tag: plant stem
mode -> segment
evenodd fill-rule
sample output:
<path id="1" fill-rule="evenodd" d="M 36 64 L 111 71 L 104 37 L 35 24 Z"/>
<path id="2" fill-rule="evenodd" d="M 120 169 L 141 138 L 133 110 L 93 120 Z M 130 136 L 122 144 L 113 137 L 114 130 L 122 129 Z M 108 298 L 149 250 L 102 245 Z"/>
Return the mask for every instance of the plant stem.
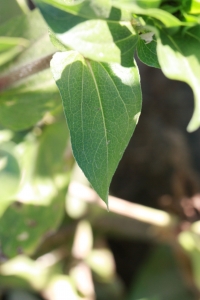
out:
<path id="1" fill-rule="evenodd" d="M 49 68 L 50 61 L 54 53 L 34 61 L 23 66 L 22 67 L 10 72 L 10 73 L 0 77 L 0 91 L 2 91 L 6 89 L 22 79 L 30 76 L 46 69 Z"/>

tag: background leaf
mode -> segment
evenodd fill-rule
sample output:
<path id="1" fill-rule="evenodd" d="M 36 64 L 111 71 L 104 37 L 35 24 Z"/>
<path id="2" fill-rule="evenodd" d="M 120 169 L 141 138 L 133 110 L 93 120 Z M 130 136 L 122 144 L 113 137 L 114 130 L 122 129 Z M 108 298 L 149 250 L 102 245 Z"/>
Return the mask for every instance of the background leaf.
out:
<path id="1" fill-rule="evenodd" d="M 23 12 L 17 2 L 18 1 L 12 0 L 7 0 L 5 1 L 0 1 L 0 25 L 16 16 L 23 14 Z"/>
<path id="2" fill-rule="evenodd" d="M 19 204 L 14 204 L 7 208 L 0 220 L 1 224 L 0 230 L 1 250 L 6 256 L 10 258 L 22 253 L 31 254 L 35 251 L 42 239 L 49 232 L 57 228 L 60 223 L 62 217 L 64 213 L 64 195 L 60 194 L 58 197 L 53 198 L 51 204 L 47 206 L 36 205 L 17 203 Z"/>
<path id="3" fill-rule="evenodd" d="M 1 249 L 2 253 L 9 257 L 13 257 L 20 253 L 33 254 L 45 235 L 57 229 L 64 215 L 64 208 L 65 196 L 69 178 L 69 169 L 64 157 L 68 136 L 66 133 L 66 122 L 64 117 L 58 123 L 47 125 L 42 132 L 40 138 L 34 135 L 34 131 L 25 136 L 22 142 L 16 145 L 13 151 L 18 159 L 19 165 L 16 173 L 16 165 L 8 170 L 14 178 L 18 174 L 20 169 L 23 175 L 20 181 L 20 188 L 18 177 L 18 191 L 11 200 L 20 200 L 11 204 L 8 200 L 6 205 L 1 206 L 0 227 L 0 231 Z M 12 182 L 7 181 L 11 184 L 9 191 L 11 194 Z M 3 184 L 5 183 L 3 180 L 4 171 L 1 175 Z M 41 161 L 43 157 L 44 161 Z M 0 192 L 1 194 L 3 189 Z"/>
<path id="4" fill-rule="evenodd" d="M 27 41 L 28 46 L 21 49 L 20 53 L 16 54 L 14 59 L 3 64 L 0 68 L 0 81 L 3 87 L 4 83 L 7 80 L 11 82 L 12 87 L 0 92 L 0 123 L 5 126 L 14 130 L 22 130 L 30 127 L 34 125 L 43 117 L 45 113 L 54 109 L 60 104 L 60 97 L 56 86 L 52 77 L 51 73 L 48 69 L 50 59 L 55 50 L 49 39 L 47 27 L 38 10 L 35 10 L 29 14 L 17 17 L 6 23 L 0 27 L 0 36 L 4 36 L 4 38 L 13 40 L 18 39 L 18 40 Z M 33 70 L 34 67 L 37 74 L 31 74 L 30 70 Z M 23 75 L 30 72 L 30 76 L 23 78 Z M 20 74 L 22 74 L 22 79 L 20 79 Z M 44 70 L 40 72 L 41 68 Z"/>
<path id="5" fill-rule="evenodd" d="M 53 110 L 61 104 L 60 100 L 60 96 L 49 69 L 44 71 L 31 77 L 27 80 L 24 80 L 19 86 L 5 91 L 5 92 L 0 93 L 1 100 L 0 103 L 0 123 L 6 127 L 12 129 L 16 131 L 23 130 L 30 127 L 35 125 L 44 115 L 47 112 Z"/>
<path id="6" fill-rule="evenodd" d="M 157 53 L 156 49 L 157 45 L 157 40 L 156 42 L 155 37 L 153 37 L 153 41 L 149 43 L 146 43 L 144 40 L 140 39 L 137 45 L 137 54 L 139 59 L 144 63 L 149 66 L 153 67 L 160 68 L 160 65 L 158 61 Z"/>
<path id="7" fill-rule="evenodd" d="M 160 37 L 158 40 L 158 57 L 162 70 L 167 77 L 183 81 L 189 84 L 193 91 L 195 99 L 195 106 L 193 115 L 191 120 L 188 126 L 188 131 L 193 131 L 197 129 L 200 125 L 200 76 L 199 78 L 200 70 L 200 53 L 199 49 L 200 43 L 200 24 L 188 30 L 184 33 L 177 33 L 176 35 L 172 36 L 163 30 L 160 33 Z"/>
<path id="8" fill-rule="evenodd" d="M 29 41 L 25 39 L 21 38 L 5 37 L 0 37 L 0 66 L 13 59 L 29 45 Z"/>
<path id="9" fill-rule="evenodd" d="M 141 4 L 140 6 L 140 1 L 139 1 L 136 3 L 130 0 L 124 0 L 123 2 L 119 0 L 112 0 L 113 7 L 114 6 L 123 9 L 125 9 L 135 14 L 139 14 L 151 17 L 158 20 L 162 22 L 165 27 L 178 27 L 183 24 L 182 23 L 179 19 L 174 16 L 166 11 L 163 10 L 158 8 L 144 8 L 144 0 Z M 145 1 L 146 3 L 148 2 L 146 1 Z"/>
<path id="10" fill-rule="evenodd" d="M 70 12 L 63 11 L 40 1 L 35 2 L 39 7 L 46 21 L 50 27 L 52 32 L 51 35 L 53 42 L 61 51 L 68 49 L 72 49 L 80 52 L 83 56 L 97 61 L 110 62 L 115 62 L 120 63 L 124 66 L 128 67 L 133 66 L 133 57 L 135 48 L 138 41 L 138 37 L 129 20 L 125 22 L 120 22 L 120 14 L 117 14 L 118 10 L 114 8 L 114 13 L 111 14 L 112 23 L 110 20 L 94 20 L 97 19 L 89 20 L 83 18 L 81 14 L 77 16 Z M 86 1 L 84 5 L 89 5 L 89 1 Z M 76 6 L 70 6 L 70 8 L 74 8 Z"/>
<path id="11" fill-rule="evenodd" d="M 113 174 L 135 128 L 141 108 L 141 94 L 138 70 L 136 67 L 129 68 L 125 68 L 117 64 L 113 64 L 109 65 L 85 60 L 78 52 L 69 51 L 55 54 L 51 63 L 51 68 L 63 100 L 64 109 L 70 131 L 74 155 L 79 165 L 94 188 L 103 200 L 107 203 L 108 190 Z"/>
<path id="12" fill-rule="evenodd" d="M 199 14 L 200 12 L 200 1 L 198 0 L 192 0 L 191 3 L 190 10 L 188 12 L 192 14 Z"/>
<path id="13" fill-rule="evenodd" d="M 18 57 L 10 63 L 5 65 L 0 68 L 1 75 L 9 73 L 10 70 L 16 69 L 34 61 L 38 60 L 38 59 L 47 55 L 55 53 L 55 49 L 49 40 L 48 33 L 48 29 L 43 19 L 38 10 L 34 10 L 28 14 L 17 17 L 12 19 L 1 26 L 0 27 L 0 36 L 7 37 L 16 38 L 23 38 L 29 41 L 29 47 L 26 47 Z"/>
<path id="14" fill-rule="evenodd" d="M 159 7 L 159 6 L 161 2 L 161 0 L 137 0 L 135 1 L 137 5 L 143 8 L 155 8 Z"/>
<path id="15" fill-rule="evenodd" d="M 54 176 L 62 173 L 66 173 L 68 167 L 70 162 L 65 160 L 65 155 L 69 134 L 65 118 L 63 115 L 63 120 L 60 120 L 57 122 L 47 126 L 44 130 L 40 138 L 39 144 L 36 164 L 35 169 L 35 173 L 37 176 L 46 177 Z"/>

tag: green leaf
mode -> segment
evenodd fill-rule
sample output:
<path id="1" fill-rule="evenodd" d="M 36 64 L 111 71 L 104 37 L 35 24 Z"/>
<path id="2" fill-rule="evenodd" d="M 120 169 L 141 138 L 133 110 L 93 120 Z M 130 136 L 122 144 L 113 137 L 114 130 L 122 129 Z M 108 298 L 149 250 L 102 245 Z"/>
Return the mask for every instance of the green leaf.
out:
<path id="1" fill-rule="evenodd" d="M 58 174 L 65 173 L 69 163 L 65 161 L 65 153 L 67 145 L 68 137 L 68 133 L 66 121 L 63 116 L 62 122 L 58 122 L 50 125 L 45 128 L 40 138 L 36 163 L 35 169 L 35 173 L 39 176 L 44 177 L 52 177 Z"/>
<path id="2" fill-rule="evenodd" d="M 13 204 L 7 208 L 0 220 L 1 223 L 0 230 L 1 250 L 3 254 L 10 258 L 15 256 L 20 253 L 33 254 L 35 250 L 38 246 L 41 241 L 47 233 L 57 228 L 63 216 L 64 210 L 64 195 L 63 193 L 52 199 L 51 203 L 47 206 L 38 205 L 34 205 L 19 203 Z"/>
<path id="3" fill-rule="evenodd" d="M 12 60 L 5 63 L 0 67 L 1 74 L 0 79 L 0 88 L 3 88 L 6 81 L 10 82 L 11 87 L 5 90 L 0 92 L 0 123 L 6 127 L 16 130 L 22 130 L 31 127 L 41 119 L 47 111 L 51 111 L 60 104 L 60 97 L 58 91 L 51 74 L 50 69 L 47 70 L 51 55 L 56 51 L 49 39 L 47 27 L 43 19 L 38 10 L 35 10 L 27 15 L 23 15 L 15 18 L 0 27 L 0 36 L 4 37 L 3 39 L 7 41 L 7 49 L 8 47 L 8 41 L 16 42 L 17 41 L 26 42 L 27 46 L 22 49 Z M 27 74 L 27 77 L 21 79 L 20 74 Z"/>
<path id="4" fill-rule="evenodd" d="M 195 14 L 200 14 L 200 0 L 192 0 L 191 2 L 191 6 L 189 11 L 188 12 L 188 13 Z"/>
<path id="5" fill-rule="evenodd" d="M 62 51 L 66 51 L 70 49 L 68 47 L 63 45 L 57 38 L 55 33 L 50 30 L 49 31 L 49 35 L 51 42 L 56 48 L 58 50 L 62 52 Z"/>
<path id="6" fill-rule="evenodd" d="M 108 193 L 108 189 L 113 175 L 127 145 L 133 132 L 137 122 L 141 108 L 141 94 L 138 70 L 135 66 L 131 68 L 125 68 L 117 64 L 108 64 L 89 61 L 84 59 L 79 53 L 72 51 L 55 54 L 51 62 L 51 68 L 62 97 L 64 109 L 71 137 L 73 152 L 76 159 L 79 165 L 94 188 L 102 199 L 107 203 Z"/>
<path id="7" fill-rule="evenodd" d="M 90 20 L 76 26 L 72 29 L 63 34 L 57 34 L 57 38 L 66 46 L 81 53 L 85 57 L 89 58 L 93 60 L 107 62 L 115 62 L 120 63 L 124 66 L 133 66 L 133 55 L 138 41 L 138 37 L 131 27 L 129 22 L 122 24 L 117 23 L 115 24 L 109 24 L 103 20 Z"/>
<path id="8" fill-rule="evenodd" d="M 54 33 L 64 33 L 78 24 L 83 22 L 87 19 L 86 18 L 80 17 L 69 12 L 64 11 L 41 1 L 39 0 L 35 1 L 35 3 L 40 10 L 44 18 L 48 25 Z"/>
<path id="9" fill-rule="evenodd" d="M 25 39 L 21 38 L 4 37 L 0 37 L 0 66 L 16 57 L 19 54 L 29 45 L 29 41 Z"/>
<path id="10" fill-rule="evenodd" d="M 61 10 L 39 1 L 37 3 L 46 21 L 50 27 L 52 32 L 51 35 L 53 42 L 61 51 L 68 49 L 72 49 L 80 52 L 83 56 L 94 60 L 106 62 L 116 62 L 128 67 L 133 65 L 133 55 L 138 41 L 138 37 L 131 24 L 130 21 L 119 22 L 119 17 L 115 14 L 114 14 L 117 21 L 110 22 L 103 20 L 87 20 L 83 18 Z"/>
<path id="11" fill-rule="evenodd" d="M 145 43 L 145 41 L 141 39 L 139 39 L 139 41 L 137 45 L 137 54 L 139 59 L 145 64 L 152 67 L 160 68 L 160 65 L 158 61 L 157 53 L 156 49 L 157 45 L 157 42 L 154 37 L 153 39 L 154 40 L 149 43 Z"/>
<path id="12" fill-rule="evenodd" d="M 16 131 L 23 130 L 35 125 L 42 118 L 46 112 L 53 110 L 60 105 L 60 96 L 59 94 L 51 73 L 49 69 L 34 75 L 23 81 L 17 86 L 4 92 L 0 93 L 0 123 L 6 127 Z"/>
<path id="13" fill-rule="evenodd" d="M 1 26 L 0 27 L 0 36 L 14 39 L 15 38 L 21 38 L 26 40 L 26 45 L 20 55 L 19 55 L 12 61 L 10 63 L 0 67 L 1 76 L 4 74 L 9 74 L 10 71 L 15 70 L 25 65 L 35 61 L 47 55 L 55 53 L 55 49 L 49 40 L 47 26 L 38 10 L 34 10 L 27 15 L 23 15 L 12 19 Z"/>
<path id="14" fill-rule="evenodd" d="M 159 7 L 160 4 L 162 0 L 135 0 L 134 2 L 139 6 L 143 8 L 155 8 Z"/>
<path id="15" fill-rule="evenodd" d="M 142 4 L 141 6 L 139 1 L 136 3 L 131 0 L 124 0 L 123 2 L 119 0 L 112 0 L 112 5 L 122 9 L 126 9 L 131 12 L 135 14 L 139 14 L 151 17 L 160 21 L 164 24 L 165 27 L 178 27 L 183 24 L 180 20 L 168 12 L 158 8 L 143 8 L 143 6 Z"/>
<path id="16" fill-rule="evenodd" d="M 20 187 L 15 195 L 14 200 L 20 200 L 10 205 L 10 203 L 5 207 L 1 205 L 0 228 L 1 253 L 9 257 L 13 257 L 20 253 L 32 254 L 38 246 L 43 238 L 51 231 L 57 229 L 62 219 L 64 212 L 64 206 L 66 191 L 69 175 L 68 170 L 64 169 L 64 159 L 57 157 L 58 164 L 56 166 L 54 154 L 63 154 L 66 142 L 64 128 L 64 119 L 62 124 L 58 123 L 47 126 L 50 130 L 42 132 L 40 138 L 35 135 L 34 131 L 29 133 L 20 144 L 15 145 L 14 152 L 19 162 L 20 170 L 23 175 L 20 181 Z M 53 159 L 49 163 L 48 170 L 46 174 L 36 167 L 44 155 L 43 150 L 46 150 L 46 154 L 48 158 L 43 163 L 44 168 L 49 157 Z M 52 128 L 63 129 L 63 133 L 57 132 L 57 136 L 50 136 L 45 132 L 55 134 L 55 130 L 52 133 Z M 58 144 L 53 147 L 51 142 L 51 149 L 47 149 L 52 139 Z M 43 138 L 47 143 L 47 148 L 44 149 Z M 57 176 L 53 177 L 53 175 L 63 175 L 62 178 Z M 63 166 L 59 162 L 60 160 L 63 164 Z M 6 186 L 5 182 L 1 182 Z M 3 191 L 1 187 L 0 193 Z M 49 150 L 50 156 L 47 152 Z M 66 174 L 59 174 L 63 172 Z"/>
<path id="17" fill-rule="evenodd" d="M 188 14 L 184 12 L 182 13 L 185 21 L 191 23 L 189 24 L 193 24 L 193 26 L 200 24 L 200 14 L 196 15 L 190 14 Z"/>
<path id="18" fill-rule="evenodd" d="M 23 13 L 17 1 L 15 0 L 7 0 L 5 1 L 0 1 L 0 25 L 4 23 L 10 19 L 14 18 L 14 17 L 22 14 Z"/>
<path id="19" fill-rule="evenodd" d="M 178 33 L 173 36 L 170 35 L 164 31 L 160 31 L 160 37 L 158 40 L 158 54 L 159 62 L 161 66 L 162 70 L 166 76 L 172 79 L 176 79 L 188 83 L 193 90 L 195 101 L 195 107 L 193 115 L 191 120 L 188 126 L 188 131 L 193 131 L 197 129 L 200 125 L 200 76 L 199 78 L 200 70 L 200 53 L 199 49 L 200 45 L 200 24 L 186 31 L 185 34 Z"/>

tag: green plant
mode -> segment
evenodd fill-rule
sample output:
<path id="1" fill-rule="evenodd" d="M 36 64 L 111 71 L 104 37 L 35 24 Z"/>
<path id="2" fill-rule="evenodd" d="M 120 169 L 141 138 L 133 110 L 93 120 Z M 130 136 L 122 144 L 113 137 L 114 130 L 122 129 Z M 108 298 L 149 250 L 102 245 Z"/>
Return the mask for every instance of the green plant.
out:
<path id="1" fill-rule="evenodd" d="M 136 54 L 138 59 L 149 66 L 162 69 L 163 73 L 169 78 L 186 82 L 192 88 L 194 96 L 194 112 L 187 129 L 191 132 L 197 129 L 200 125 L 200 4 L 199 0 L 84 0 L 33 0 L 37 9 L 30 11 L 26 1 L 9 0 L 0 2 L 0 77 L 0 210 L 1 223 L 0 232 L 1 259 L 11 258 L 22 253 L 38 257 L 53 249 L 52 245 L 46 250 L 42 240 L 57 230 L 64 217 L 64 203 L 67 207 L 66 225 L 70 223 L 70 217 L 77 219 L 84 215 L 86 204 L 81 202 L 75 203 L 79 209 L 73 210 L 73 198 L 67 190 L 72 176 L 73 156 L 94 189 L 109 208 L 108 197 L 110 182 L 138 122 L 142 105 L 142 95 L 139 72 L 134 58 Z M 28 283 L 38 290 L 43 289 L 54 271 L 56 276 L 62 272 L 56 270 L 40 273 L 43 280 L 39 286 L 35 286 L 30 274 L 20 275 L 28 278 Z M 9 264 L 2 269 L 2 283 L 4 277 L 13 275 Z M 91 224 L 95 216 L 102 215 L 92 208 L 88 218 Z M 83 257 L 96 270 L 91 258 L 95 254 L 89 244 L 90 258 Z M 75 181 L 85 181 L 79 170 Z M 37 268 L 32 261 L 24 261 L 20 263 Z M 70 278 L 62 279 L 71 287 Z M 169 215 L 169 222 L 166 226 L 171 226 L 173 221 Z M 21 280 L 19 286 L 28 285 Z M 11 228 L 14 219 L 17 225 Z M 67 120 L 67 125 L 63 114 L 63 109 Z M 57 256 L 62 258 L 62 252 Z M 69 141 L 71 135 L 71 146 Z M 106 274 L 109 278 L 113 276 Z"/>
<path id="2" fill-rule="evenodd" d="M 93 187 L 99 195 L 107 204 L 109 186 L 113 175 L 138 121 L 141 109 L 141 99 L 140 80 L 136 62 L 133 57 L 136 51 L 140 60 L 149 66 L 160 67 L 167 77 L 184 81 L 190 85 L 194 92 L 195 104 L 194 113 L 188 127 L 189 131 L 196 130 L 200 125 L 199 92 L 199 38 L 200 34 L 199 19 L 199 1 L 193 1 L 81 1 L 77 1 L 36 0 L 35 2 L 47 23 L 52 43 L 59 51 L 53 57 L 51 61 L 51 69 L 62 98 L 64 110 L 70 132 L 73 152 L 76 160 Z M 14 19 L 9 23 L 15 22 L 15 28 L 8 32 L 8 26 L 1 28 L 3 54 L 1 63 L 3 72 L 11 57 L 17 56 L 15 67 L 19 68 L 23 64 L 34 64 L 28 72 L 22 68 L 23 77 L 29 75 L 47 67 L 44 56 L 51 54 L 55 51 L 49 43 L 32 46 L 31 38 L 38 39 L 46 30 L 39 15 L 35 12 L 29 21 L 28 27 L 18 28 Z M 9 116 L 5 107 L 1 113 L 1 118 L 6 125 L 13 129 L 23 129 L 35 124 L 50 107 L 52 108 L 56 105 L 55 100 L 50 102 L 46 89 L 42 101 L 35 100 L 29 116 L 29 107 L 24 107 L 25 103 L 16 102 L 20 110 L 26 110 L 26 116 L 17 121 L 10 117 L 12 112 L 9 108 Z M 9 80 L 4 79 L 3 88 L 20 79 L 21 75 L 11 74 Z M 31 32 L 31 26 L 38 17 L 36 30 Z M 24 59 L 24 52 L 31 54 L 31 58 Z M 5 103 L 8 96 L 8 91 L 2 95 Z M 22 87 L 12 91 L 19 94 Z M 47 79 L 41 77 L 40 82 Z M 23 101 L 21 96 L 19 101 Z"/>

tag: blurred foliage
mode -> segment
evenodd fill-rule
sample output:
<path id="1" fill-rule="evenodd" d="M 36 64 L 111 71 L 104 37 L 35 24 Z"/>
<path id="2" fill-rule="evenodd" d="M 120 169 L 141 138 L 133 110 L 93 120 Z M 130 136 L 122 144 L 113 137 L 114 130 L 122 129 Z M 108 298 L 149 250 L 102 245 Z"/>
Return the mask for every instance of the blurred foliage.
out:
<path id="1" fill-rule="evenodd" d="M 88 18 L 87 26 L 91 30 L 99 17 L 104 27 L 100 28 L 100 34 L 106 29 L 110 49 L 116 52 L 107 52 L 108 45 L 104 44 L 104 35 L 99 45 L 99 35 L 93 33 L 85 42 L 90 44 L 90 38 L 106 55 L 106 61 L 115 54 L 115 62 L 130 63 L 133 69 L 132 52 L 126 52 L 126 47 L 131 44 L 131 51 L 136 50 L 141 61 L 153 67 L 161 67 L 156 52 L 157 38 L 149 39 L 144 28 L 138 28 L 139 35 L 131 26 L 124 26 L 124 20 L 130 23 L 130 14 L 125 10 L 128 6 L 131 11 L 135 9 L 139 16 L 133 22 L 146 21 L 146 14 L 167 28 L 167 32 L 172 32 L 186 21 L 199 27 L 199 18 L 200 6 L 199 1 L 183 1 L 183 7 L 180 0 L 174 7 L 166 1 L 135 1 L 134 5 L 129 1 L 112 1 L 117 6 L 111 11 L 110 1 L 78 1 L 78 6 L 58 0 L 35 1 L 40 9 L 30 11 L 25 0 L 0 0 L 0 77 L 2 85 L 0 89 L 0 293 L 9 300 L 38 300 L 42 297 L 49 300 L 64 300 L 66 295 L 69 300 L 93 299 L 102 300 L 110 299 L 115 300 L 191 300 L 196 299 L 183 278 L 172 247 L 166 246 L 156 246 L 147 261 L 143 262 L 142 267 L 128 294 L 122 280 L 117 276 L 114 258 L 106 243 L 106 238 L 95 226 L 95 217 L 100 217 L 103 212 L 93 208 L 80 197 L 74 197 L 68 189 L 70 183 L 75 181 L 86 185 L 90 185 L 82 172 L 74 161 L 68 129 L 62 109 L 61 98 L 49 68 L 50 60 L 57 48 L 63 52 L 69 47 L 76 48 L 85 38 L 85 27 L 82 23 Z M 192 264 L 193 276 L 196 285 L 200 290 L 200 232 L 199 223 L 194 223 L 188 230 L 180 233 L 178 237 L 179 243 Z M 72 23 L 84 29 L 77 40 L 67 38 L 64 32 L 71 28 Z M 127 78 L 122 67 L 123 75 L 117 83 L 124 92 L 128 82 L 121 82 Z M 113 113 L 114 132 L 118 131 L 119 122 L 117 122 Z M 71 125 L 75 133 L 81 128 L 81 123 L 76 127 L 72 121 Z M 50 40 L 48 34 L 48 28 L 41 14 L 42 13 L 51 29 Z M 112 80 L 115 69 L 106 70 Z M 92 57 L 98 61 L 99 55 L 92 50 Z M 164 37 L 160 43 L 160 47 L 166 46 Z M 97 110 L 95 107 L 95 114 L 91 113 L 95 123 Z M 87 57 L 92 49 L 85 47 Z M 91 94 L 90 85 L 84 88 Z M 88 123 L 88 128 L 92 129 L 94 124 Z M 181 15 L 180 20 L 171 14 Z M 91 112 L 91 107 L 88 106 L 86 113 Z M 134 127 L 138 117 L 134 116 Z M 119 120 L 123 123 L 120 110 Z M 120 132 L 124 138 L 125 129 Z M 75 106 L 75 114 L 79 110 Z M 127 40 L 122 38 L 125 33 Z M 91 132 L 95 138 L 96 132 Z M 118 41 L 118 34 L 122 35 Z M 109 109 L 113 109 L 112 104 Z M 104 171 L 101 176 L 105 176 Z"/>
<path id="2" fill-rule="evenodd" d="M 182 300 L 195 299 L 194 297 L 188 290 L 184 285 L 183 279 L 181 275 L 179 267 L 171 249 L 165 246 L 157 246 L 152 252 L 149 258 L 143 265 L 140 271 L 137 279 L 133 286 L 129 296 L 128 300 L 140 299 L 161 300 Z"/>

